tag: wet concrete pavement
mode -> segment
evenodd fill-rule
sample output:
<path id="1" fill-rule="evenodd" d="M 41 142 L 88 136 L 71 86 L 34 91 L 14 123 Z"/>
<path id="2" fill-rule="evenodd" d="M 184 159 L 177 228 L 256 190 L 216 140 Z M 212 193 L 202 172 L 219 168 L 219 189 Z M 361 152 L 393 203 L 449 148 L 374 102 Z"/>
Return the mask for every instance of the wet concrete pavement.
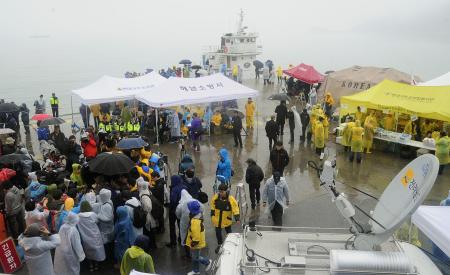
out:
<path id="1" fill-rule="evenodd" d="M 320 161 L 310 144 L 299 144 L 299 130 L 297 126 L 294 144 L 288 144 L 289 138 L 288 123 L 286 126 L 283 141 L 291 159 L 290 163 L 285 170 L 285 177 L 290 189 L 291 203 L 284 216 L 284 225 L 289 226 L 316 227 L 349 227 L 332 204 L 328 193 L 319 186 L 319 182 L 316 172 L 306 166 L 309 160 Z M 253 158 L 263 169 L 267 178 L 271 176 L 271 168 L 269 160 L 268 140 L 265 135 L 264 127 L 266 119 L 272 114 L 278 102 L 266 100 L 270 94 L 277 92 L 278 85 L 265 86 L 252 80 L 244 84 L 261 91 L 261 95 L 256 100 L 258 108 L 257 128 L 243 138 L 244 148 L 234 148 L 234 142 L 231 134 L 226 134 L 207 136 L 202 139 L 200 152 L 190 152 L 193 156 L 197 175 L 202 181 L 204 188 L 211 198 L 217 160 L 217 154 L 220 148 L 224 147 L 229 150 L 235 174 L 232 181 L 232 188 L 231 195 L 235 194 L 236 184 L 244 180 L 246 166 L 245 161 L 249 158 Z M 372 154 L 363 156 L 363 160 L 361 164 L 349 162 L 342 146 L 334 144 L 334 136 L 330 134 L 330 139 L 327 144 L 329 155 L 336 155 L 337 165 L 339 172 L 337 180 L 346 184 L 337 184 L 338 190 L 347 194 L 351 201 L 367 211 L 371 210 L 375 204 L 375 200 L 349 187 L 354 186 L 378 198 L 391 180 L 410 160 L 400 158 L 399 154 L 376 150 Z M 167 248 L 163 245 L 168 241 L 168 225 L 166 225 L 166 233 L 157 237 L 158 249 L 152 252 L 157 272 L 161 274 L 184 274 L 191 270 L 190 261 L 183 258 L 183 250 L 179 247 L 172 249 Z M 446 196 L 450 186 L 450 172 L 445 170 L 444 175 L 439 177 L 424 204 L 437 204 Z M 172 173 L 176 173 L 180 156 L 179 144 L 163 144 L 155 149 L 163 152 L 169 156 L 169 162 Z M 209 205 L 205 213 L 205 222 L 208 248 L 204 254 L 214 259 L 216 244 L 215 234 L 209 218 Z M 256 220 L 257 224 L 271 225 L 271 223 L 261 206 L 254 211 L 248 210 L 245 216 L 245 223 L 250 219 Z M 94 274 L 119 274 L 118 270 L 113 270 L 110 264 L 104 263 L 101 271 Z M 28 146 L 32 145 L 35 151 L 38 147 L 34 131 L 27 139 Z M 84 265 L 81 274 L 91 274 Z M 239 106 L 242 111 L 246 100 L 240 100 Z M 70 133 L 67 124 L 62 128 L 65 133 Z M 239 227 L 235 225 L 232 231 L 240 231 Z M 248 202 L 249 202 L 247 185 L 245 184 Z M 26 274 L 25 268 L 18 274 Z M 359 213 L 358 218 L 365 220 Z"/>

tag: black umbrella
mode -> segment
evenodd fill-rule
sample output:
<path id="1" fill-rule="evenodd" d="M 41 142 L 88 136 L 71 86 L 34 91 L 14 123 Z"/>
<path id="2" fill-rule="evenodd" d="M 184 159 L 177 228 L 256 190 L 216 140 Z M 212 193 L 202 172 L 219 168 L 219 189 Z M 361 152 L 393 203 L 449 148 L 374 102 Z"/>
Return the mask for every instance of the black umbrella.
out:
<path id="1" fill-rule="evenodd" d="M 184 59 L 180 61 L 179 64 L 188 65 L 193 63 L 191 61 L 187 59 Z"/>
<path id="2" fill-rule="evenodd" d="M 194 65 L 190 67 L 194 70 L 201 69 L 203 68 L 199 65 Z"/>
<path id="3" fill-rule="evenodd" d="M 88 164 L 90 171 L 100 174 L 109 176 L 128 173 L 135 165 L 128 156 L 120 153 L 115 153 L 105 152 L 107 153 L 102 153 L 96 156 L 95 158 L 88 162 Z"/>
<path id="4" fill-rule="evenodd" d="M 123 150 L 135 149 L 143 147 L 148 145 L 148 143 L 144 141 L 141 137 L 137 137 L 139 138 L 125 138 L 120 141 L 119 142 L 116 147 Z"/>
<path id="5" fill-rule="evenodd" d="M 242 118 L 246 117 L 245 116 L 240 110 L 236 109 L 234 109 L 230 108 L 226 110 L 226 114 L 230 117 L 232 117 L 236 114 L 234 113 L 237 112 L 239 117 Z"/>
<path id="6" fill-rule="evenodd" d="M 271 100 L 286 101 L 291 101 L 291 100 L 287 93 L 277 93 L 279 94 L 274 94 L 268 97 L 270 98 L 267 99 Z"/>
<path id="7" fill-rule="evenodd" d="M 52 125 L 59 125 L 65 123 L 65 120 L 62 119 L 58 117 L 50 117 L 52 118 L 48 118 L 41 121 L 40 126 L 43 127 L 49 126 Z"/>
<path id="8" fill-rule="evenodd" d="M 0 157 L 0 163 L 5 164 L 16 163 L 25 160 L 29 160 L 29 157 L 24 154 L 11 153 L 13 154 L 4 155 Z"/>
<path id="9" fill-rule="evenodd" d="M 12 103 L 3 103 L 1 104 L 0 105 L 0 112 L 4 113 L 15 112 L 19 111 L 19 107 L 16 104 Z"/>
<path id="10" fill-rule="evenodd" d="M 264 67 L 264 65 L 261 61 L 257 60 L 256 60 L 252 62 L 254 63 L 253 64 L 256 68 L 260 69 Z"/>

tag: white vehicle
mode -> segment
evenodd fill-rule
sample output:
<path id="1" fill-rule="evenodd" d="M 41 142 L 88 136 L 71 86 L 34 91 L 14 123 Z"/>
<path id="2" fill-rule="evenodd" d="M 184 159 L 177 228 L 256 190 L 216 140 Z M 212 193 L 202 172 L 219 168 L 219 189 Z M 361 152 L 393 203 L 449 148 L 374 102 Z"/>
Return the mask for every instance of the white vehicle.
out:
<path id="1" fill-rule="evenodd" d="M 232 233 L 228 235 L 213 266 L 212 273 L 216 275 L 251 274 L 330 274 L 334 275 L 353 274 L 408 274 L 437 275 L 442 274 L 432 260 L 419 248 L 409 243 L 396 240 L 392 235 L 415 211 L 422 203 L 431 189 L 436 179 L 439 163 L 436 157 L 430 154 L 426 154 L 419 157 L 404 167 L 392 181 L 383 193 L 373 211 L 365 214 L 369 217 L 368 225 L 361 225 L 355 218 L 355 209 L 343 193 L 339 193 L 335 187 L 335 161 L 325 160 L 320 176 L 321 185 L 329 191 L 333 202 L 341 214 L 349 223 L 351 229 L 327 228 L 295 228 L 281 227 L 273 231 L 271 226 L 246 226 L 243 233 Z"/>

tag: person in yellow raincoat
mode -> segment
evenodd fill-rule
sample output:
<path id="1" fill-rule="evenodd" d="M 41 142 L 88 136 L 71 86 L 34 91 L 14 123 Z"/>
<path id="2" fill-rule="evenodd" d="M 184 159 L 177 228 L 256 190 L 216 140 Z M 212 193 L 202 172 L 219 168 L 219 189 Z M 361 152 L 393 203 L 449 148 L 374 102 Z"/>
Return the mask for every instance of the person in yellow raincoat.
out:
<path id="1" fill-rule="evenodd" d="M 189 247 L 192 254 L 192 264 L 193 270 L 187 274 L 200 274 L 200 263 L 206 267 L 205 272 L 208 272 L 211 265 L 211 260 L 200 255 L 200 250 L 207 246 L 206 245 L 205 228 L 203 222 L 204 220 L 200 203 L 196 199 L 187 203 L 188 208 L 190 220 L 186 240 L 186 246 Z"/>
<path id="2" fill-rule="evenodd" d="M 329 138 L 329 120 L 327 116 L 325 114 L 323 121 L 324 130 L 324 134 L 325 142 L 327 142 Z"/>
<path id="3" fill-rule="evenodd" d="M 281 83 L 282 81 L 283 70 L 282 70 L 281 66 L 278 66 L 276 70 L 277 82 L 277 83 Z"/>
<path id="4" fill-rule="evenodd" d="M 324 102 L 325 104 L 324 109 L 326 116 L 331 117 L 332 115 L 332 109 L 335 103 L 335 102 L 331 94 L 332 93 L 327 92 L 325 96 Z"/>
<path id="5" fill-rule="evenodd" d="M 100 121 L 100 109 L 101 109 L 99 104 L 95 104 L 90 106 L 90 109 L 94 119 L 94 125 L 97 130 L 98 126 L 98 125 Z"/>
<path id="6" fill-rule="evenodd" d="M 377 121 L 375 117 L 373 110 L 366 118 L 364 124 L 364 135 L 363 144 L 366 151 L 369 155 L 371 153 L 371 149 L 373 145 L 374 132 L 376 127 L 377 127 Z"/>
<path id="7" fill-rule="evenodd" d="M 365 113 L 361 112 L 361 107 L 359 106 L 357 106 L 357 110 L 355 114 L 355 121 L 358 120 L 361 122 L 364 121 L 364 114 Z"/>
<path id="8" fill-rule="evenodd" d="M 433 132 L 433 126 L 430 122 L 430 120 L 426 119 L 420 126 L 421 133 L 422 135 L 422 139 L 426 137 L 428 132 Z"/>
<path id="9" fill-rule="evenodd" d="M 356 157 L 357 163 L 361 163 L 361 154 L 363 151 L 363 142 L 364 128 L 361 127 L 361 124 L 359 120 L 356 120 L 355 125 L 351 130 L 351 150 L 349 158 L 350 162 L 353 162 L 353 160 L 356 153 Z"/>
<path id="10" fill-rule="evenodd" d="M 256 108 L 255 104 L 252 100 L 252 98 L 248 98 L 248 102 L 245 104 L 246 118 L 246 128 L 249 129 L 253 129 L 254 125 L 254 115 Z"/>
<path id="11" fill-rule="evenodd" d="M 441 136 L 441 134 L 439 130 L 438 129 L 434 129 L 432 132 L 432 135 L 431 135 L 434 140 L 437 141 L 438 141 Z"/>
<path id="12" fill-rule="evenodd" d="M 225 229 L 226 233 L 231 233 L 231 228 L 233 215 L 236 222 L 239 223 L 240 217 L 240 213 L 238 204 L 235 198 L 229 194 L 229 189 L 227 183 L 221 183 L 218 188 L 219 192 L 215 194 L 210 203 L 211 213 L 211 221 L 215 229 L 216 236 L 218 244 L 216 251 L 217 252 L 223 242 L 222 229 Z"/>
<path id="13" fill-rule="evenodd" d="M 417 133 L 416 130 L 415 125 L 412 120 L 411 118 L 410 118 L 405 125 L 403 133 L 408 134 L 412 136 L 412 140 L 413 138 Z"/>
<path id="14" fill-rule="evenodd" d="M 232 76 L 234 81 L 237 81 L 238 79 L 239 70 L 237 65 L 234 65 L 232 69 Z"/>
<path id="15" fill-rule="evenodd" d="M 390 113 L 386 115 L 383 120 L 383 128 L 388 131 L 393 131 L 395 126 L 395 121 L 393 116 L 394 115 Z"/>
<path id="16" fill-rule="evenodd" d="M 323 111 L 320 106 L 320 104 L 317 104 L 312 107 L 311 117 L 310 115 L 311 130 L 312 136 L 313 138 L 315 134 L 315 130 L 316 122 L 317 122 L 319 117 L 322 116 L 323 116 Z"/>
<path id="17" fill-rule="evenodd" d="M 323 116 L 320 116 L 315 124 L 314 135 L 314 144 L 316 152 L 319 156 L 322 153 L 325 146 L 325 137 L 323 121 L 324 120 Z"/>
<path id="18" fill-rule="evenodd" d="M 350 144 L 351 140 L 352 129 L 355 125 L 355 122 L 353 122 L 351 117 L 347 117 L 346 121 L 346 125 L 343 131 L 342 139 L 341 143 L 344 147 L 344 149 L 345 151 L 349 151 L 351 143 Z"/>
<path id="19" fill-rule="evenodd" d="M 450 148 L 450 141 L 448 137 L 446 132 L 443 132 L 440 134 L 441 136 L 435 145 L 436 148 L 435 155 L 439 160 L 439 170 L 438 174 L 441 175 L 443 172 L 444 167 L 450 162 L 449 152 Z"/>

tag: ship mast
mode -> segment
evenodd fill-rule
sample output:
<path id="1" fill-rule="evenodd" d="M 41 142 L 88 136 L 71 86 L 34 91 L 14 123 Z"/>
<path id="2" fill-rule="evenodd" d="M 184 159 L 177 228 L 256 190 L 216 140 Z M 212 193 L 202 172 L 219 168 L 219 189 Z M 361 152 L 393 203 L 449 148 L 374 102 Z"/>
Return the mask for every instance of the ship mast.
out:
<path id="1" fill-rule="evenodd" d="M 241 10 L 239 14 L 238 13 L 239 17 L 238 26 L 237 34 L 243 34 L 246 27 L 243 27 L 244 13 L 242 9 Z"/>

